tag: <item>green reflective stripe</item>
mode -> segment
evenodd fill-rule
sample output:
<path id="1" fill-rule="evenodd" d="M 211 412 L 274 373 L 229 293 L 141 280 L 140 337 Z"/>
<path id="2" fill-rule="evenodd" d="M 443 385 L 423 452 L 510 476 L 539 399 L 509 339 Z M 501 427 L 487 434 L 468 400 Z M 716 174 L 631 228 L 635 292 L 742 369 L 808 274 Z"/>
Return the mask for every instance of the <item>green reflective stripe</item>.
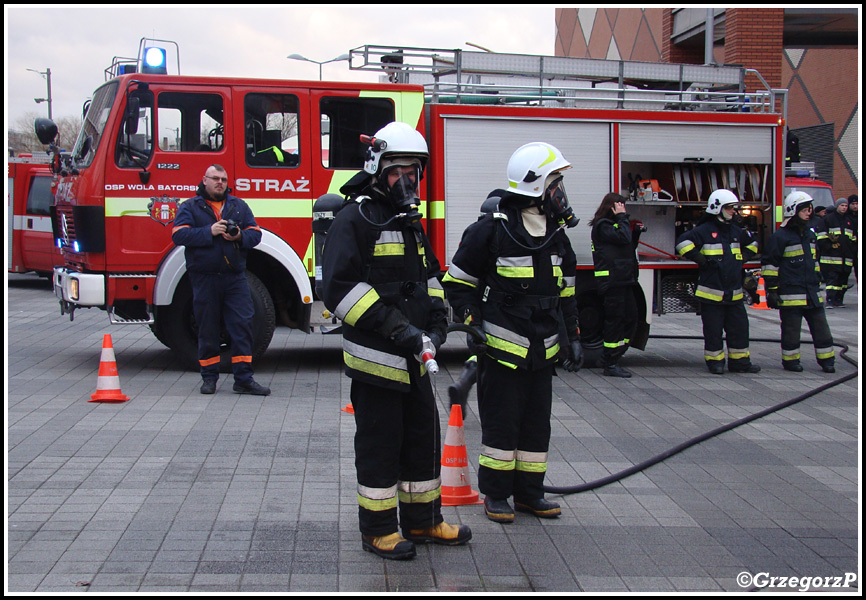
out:
<path id="1" fill-rule="evenodd" d="M 816 356 L 819 359 L 824 359 L 836 357 L 835 356 L 834 348 L 831 347 L 827 348 L 815 348 Z"/>
<path id="2" fill-rule="evenodd" d="M 355 325 L 360 318 L 375 302 L 379 300 L 379 295 L 372 286 L 364 282 L 360 282 L 353 287 L 343 298 L 334 311 L 337 317 L 350 325 Z"/>
<path id="3" fill-rule="evenodd" d="M 360 493 L 357 496 L 359 506 L 371 511 L 383 511 L 393 509 L 397 507 L 397 503 L 398 501 L 396 495 L 392 498 L 383 500 L 375 500 L 363 497 Z"/>
<path id="4" fill-rule="evenodd" d="M 360 345 L 343 338 L 344 362 L 349 368 L 374 375 L 389 380 L 409 384 L 408 364 L 405 358 L 369 348 Z"/>
<path id="5" fill-rule="evenodd" d="M 389 244 L 381 244 L 377 243 L 374 249 L 373 256 L 401 256 L 404 254 L 405 248 L 404 244 L 400 243 L 400 244 L 393 243 Z"/>
<path id="6" fill-rule="evenodd" d="M 284 161 L 284 157 L 281 149 L 276 146 L 270 147 L 257 152 L 257 154 L 265 153 L 266 152 L 273 151 L 279 161 L 282 162 Z"/>
<path id="7" fill-rule="evenodd" d="M 724 360 L 725 356 L 724 351 L 725 350 L 711 351 L 705 349 L 705 360 L 710 361 L 717 361 Z"/>
<path id="8" fill-rule="evenodd" d="M 511 471 L 515 469 L 516 464 L 516 460 L 504 461 L 495 459 L 482 455 L 479 458 L 479 466 L 486 467 L 494 470 L 505 471 Z"/>
<path id="9" fill-rule="evenodd" d="M 802 246 L 790 246 L 785 249 L 783 253 L 783 257 L 789 257 L 802 256 L 804 253 Z"/>
<path id="10" fill-rule="evenodd" d="M 546 472 L 547 468 L 547 462 L 539 463 L 520 461 L 516 461 L 515 469 L 518 471 L 540 473 Z"/>
<path id="11" fill-rule="evenodd" d="M 783 361 L 796 361 L 800 360 L 801 356 L 799 346 L 797 349 L 789 350 L 782 350 L 782 357 Z"/>
<path id="12" fill-rule="evenodd" d="M 510 363 L 497 359 L 496 358 L 496 362 L 508 368 L 512 369 L 516 369 L 517 365 Z"/>
<path id="13" fill-rule="evenodd" d="M 619 341 L 613 342 L 604 342 L 604 347 L 606 348 L 615 349 L 624 346 L 628 343 L 628 342 L 629 341 L 624 339 Z"/>
<path id="14" fill-rule="evenodd" d="M 729 347 L 728 350 L 728 360 L 734 359 L 733 360 L 746 358 L 750 358 L 750 353 L 748 349 L 733 349 Z"/>
<path id="15" fill-rule="evenodd" d="M 472 287 L 476 287 L 479 282 L 479 279 L 467 273 L 455 265 L 453 264 L 449 266 L 449 270 L 443 278 L 443 283 L 451 282 L 463 284 Z"/>
<path id="16" fill-rule="evenodd" d="M 497 273 L 503 277 L 518 278 L 533 278 L 534 274 L 533 261 L 530 255 L 525 257 L 499 257 L 496 262 Z"/>
<path id="17" fill-rule="evenodd" d="M 764 265 L 762 271 L 762 276 L 767 277 L 777 276 L 779 272 L 779 267 L 772 265 Z"/>
<path id="18" fill-rule="evenodd" d="M 399 483 L 398 496 L 399 500 L 404 503 L 428 503 L 432 502 L 441 496 L 441 483 L 439 477 L 437 479 L 419 482 L 409 482 L 403 481 Z"/>
<path id="19" fill-rule="evenodd" d="M 722 302 L 724 293 L 723 291 L 714 289 L 699 285 L 696 290 L 695 296 L 712 300 Z"/>
<path id="20" fill-rule="evenodd" d="M 724 253 L 724 248 L 719 245 L 708 245 L 703 247 L 700 251 L 701 254 L 709 256 L 722 256 Z"/>
<path id="21" fill-rule="evenodd" d="M 445 297 L 444 289 L 439 281 L 436 277 L 430 277 L 427 281 L 427 291 L 429 296 L 439 298 L 444 301 Z"/>
<path id="22" fill-rule="evenodd" d="M 595 277 L 606 277 L 610 275 L 609 271 L 595 271 Z"/>
<path id="23" fill-rule="evenodd" d="M 679 255 L 683 255 L 691 251 L 696 247 L 694 243 L 689 240 L 685 240 L 676 246 L 676 251 Z"/>
<path id="24" fill-rule="evenodd" d="M 522 358 L 526 358 L 528 354 L 528 349 L 508 341 L 496 337 L 488 333 L 487 337 L 489 346 L 518 356 Z"/>
<path id="25" fill-rule="evenodd" d="M 788 307 L 791 306 L 807 306 L 807 295 L 803 294 L 789 294 L 787 295 L 780 295 L 779 301 L 779 305 Z"/>
<path id="26" fill-rule="evenodd" d="M 369 510 L 376 511 L 382 511 L 396 508 L 397 504 L 397 487 L 396 485 L 385 488 L 375 488 L 358 485 L 357 499 L 360 506 Z"/>

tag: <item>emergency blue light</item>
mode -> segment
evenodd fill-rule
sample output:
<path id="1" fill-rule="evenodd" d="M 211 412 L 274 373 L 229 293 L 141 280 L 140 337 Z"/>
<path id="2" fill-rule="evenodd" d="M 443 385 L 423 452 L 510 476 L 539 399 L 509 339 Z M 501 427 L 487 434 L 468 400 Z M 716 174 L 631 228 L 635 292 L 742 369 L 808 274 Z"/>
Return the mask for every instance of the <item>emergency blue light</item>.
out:
<path id="1" fill-rule="evenodd" d="M 142 73 L 163 74 L 167 74 L 167 62 L 165 49 L 158 47 L 146 47 L 144 50 L 142 64 Z"/>
<path id="2" fill-rule="evenodd" d="M 80 248 L 78 241 L 74 241 L 72 244 L 73 251 L 77 253 L 81 251 Z"/>

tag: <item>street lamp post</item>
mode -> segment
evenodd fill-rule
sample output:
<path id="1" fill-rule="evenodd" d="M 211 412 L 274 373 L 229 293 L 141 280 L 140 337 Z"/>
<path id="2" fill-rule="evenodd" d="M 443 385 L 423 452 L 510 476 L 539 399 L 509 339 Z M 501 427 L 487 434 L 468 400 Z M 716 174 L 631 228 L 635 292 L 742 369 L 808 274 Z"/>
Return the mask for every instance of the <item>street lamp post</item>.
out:
<path id="1" fill-rule="evenodd" d="M 335 58 L 329 60 L 323 61 L 317 61 L 310 59 L 298 54 L 292 54 L 287 56 L 288 59 L 310 62 L 319 65 L 319 81 L 322 81 L 322 65 L 333 62 L 349 60 L 351 55 L 347 54 L 343 54 Z"/>
<path id="2" fill-rule="evenodd" d="M 25 69 L 47 77 L 47 98 L 36 98 L 34 99 L 37 104 L 39 103 L 46 102 L 48 103 L 48 116 L 49 120 L 53 120 L 52 113 L 51 81 L 51 73 L 50 68 L 46 68 L 46 72 L 42 72 L 34 69 Z"/>

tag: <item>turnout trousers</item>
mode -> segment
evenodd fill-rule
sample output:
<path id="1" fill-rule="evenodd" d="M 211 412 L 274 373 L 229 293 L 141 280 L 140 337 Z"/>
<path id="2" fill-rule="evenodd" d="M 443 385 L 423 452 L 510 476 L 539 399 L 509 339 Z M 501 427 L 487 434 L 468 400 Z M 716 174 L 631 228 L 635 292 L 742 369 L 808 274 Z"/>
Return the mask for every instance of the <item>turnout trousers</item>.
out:
<path id="1" fill-rule="evenodd" d="M 603 296 L 604 314 L 603 334 L 604 344 L 602 361 L 604 366 L 610 366 L 615 365 L 626 350 L 637 321 L 637 309 L 634 295 L 630 286 L 617 286 L 609 289 Z"/>
<path id="2" fill-rule="evenodd" d="M 232 367 L 235 383 L 247 383 L 253 379 L 252 364 L 252 331 L 251 326 L 254 315 L 249 286 L 244 273 L 204 273 L 188 271 L 193 291 L 193 308 L 198 330 L 198 354 L 202 380 L 218 380 L 220 365 L 220 337 L 221 325 L 223 322 L 231 341 Z"/>
<path id="3" fill-rule="evenodd" d="M 726 338 L 727 348 L 728 368 L 742 369 L 751 366 L 749 346 L 749 326 L 748 317 L 744 303 L 740 302 L 729 304 L 702 302 L 700 306 L 703 329 L 705 352 L 705 360 L 709 368 L 714 361 L 724 361 L 725 357 L 724 344 Z"/>
<path id="4" fill-rule="evenodd" d="M 356 470 L 358 483 L 359 527 L 362 535 L 380 536 L 398 532 L 398 506 L 399 522 L 403 530 L 427 528 L 441 523 L 441 446 L 439 417 L 429 375 L 419 377 L 412 373 L 410 392 L 403 393 L 353 379 L 350 396 L 355 414 L 356 430 L 354 441 Z"/>
<path id="5" fill-rule="evenodd" d="M 832 335 L 826 317 L 824 308 L 820 306 L 816 307 L 789 307 L 780 309 L 781 327 L 781 343 L 783 363 L 798 363 L 801 357 L 800 352 L 801 327 L 803 318 L 805 318 L 812 336 L 817 362 L 822 367 L 835 365 L 835 355 Z"/>
<path id="6" fill-rule="evenodd" d="M 485 355 L 478 360 L 478 401 L 482 430 L 482 449 L 479 472 L 479 491 L 495 499 L 505 499 L 513 495 L 516 501 L 529 501 L 544 498 L 543 482 L 546 472 L 550 430 L 553 364 L 538 370 L 527 370 L 508 367 Z"/>

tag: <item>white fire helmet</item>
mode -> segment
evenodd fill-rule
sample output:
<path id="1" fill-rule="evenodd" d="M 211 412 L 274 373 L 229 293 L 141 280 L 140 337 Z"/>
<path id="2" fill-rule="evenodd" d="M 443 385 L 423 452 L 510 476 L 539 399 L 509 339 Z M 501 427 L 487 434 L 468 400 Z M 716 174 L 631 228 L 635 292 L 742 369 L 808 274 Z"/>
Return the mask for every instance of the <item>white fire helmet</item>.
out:
<path id="1" fill-rule="evenodd" d="M 736 195 L 732 191 L 725 189 L 720 189 L 713 192 L 709 197 L 706 212 L 715 215 L 720 215 L 722 207 L 731 204 L 738 204 L 739 200 Z"/>
<path id="2" fill-rule="evenodd" d="M 813 203 L 813 198 L 806 192 L 794 190 L 784 199 L 783 206 L 783 218 L 789 218 L 795 216 L 803 204 Z"/>
<path id="3" fill-rule="evenodd" d="M 387 162 L 389 166 L 397 164 L 404 164 L 404 159 L 408 159 L 407 164 L 415 158 L 420 162 L 421 174 L 425 170 L 429 155 L 428 147 L 422 135 L 414 128 L 404 122 L 392 122 L 382 128 L 373 136 L 370 147 L 367 151 L 366 160 L 364 164 L 364 171 L 375 176 L 386 165 L 380 164 L 383 158 L 392 159 Z"/>
<path id="4" fill-rule="evenodd" d="M 509 183 L 508 191 L 518 194 L 533 197 L 539 197 L 544 194 L 548 181 L 548 175 L 569 168 L 570 164 L 556 147 L 543 142 L 533 142 L 520 147 L 512 155 L 507 165 L 507 175 Z"/>

